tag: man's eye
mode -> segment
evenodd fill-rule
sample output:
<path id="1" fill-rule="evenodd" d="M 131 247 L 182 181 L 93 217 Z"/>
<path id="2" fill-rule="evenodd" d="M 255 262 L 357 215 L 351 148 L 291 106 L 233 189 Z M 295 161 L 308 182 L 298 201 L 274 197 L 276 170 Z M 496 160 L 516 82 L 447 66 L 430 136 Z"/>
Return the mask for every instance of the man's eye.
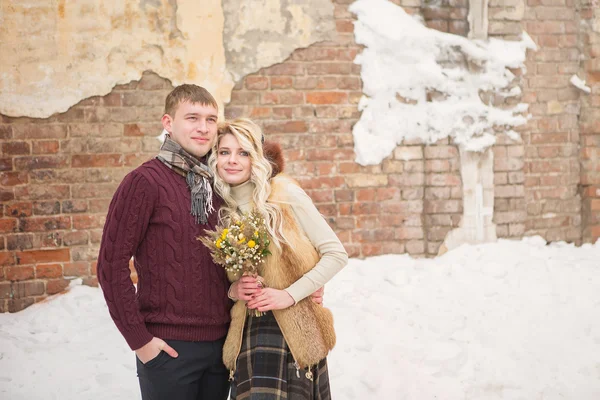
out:
<path id="1" fill-rule="evenodd" d="M 188 117 L 188 120 L 193 121 L 194 121 L 198 118 L 194 117 Z"/>
<path id="2" fill-rule="evenodd" d="M 217 121 L 217 120 L 213 118 L 209 118 L 208 121 L 212 123 L 216 123 Z"/>

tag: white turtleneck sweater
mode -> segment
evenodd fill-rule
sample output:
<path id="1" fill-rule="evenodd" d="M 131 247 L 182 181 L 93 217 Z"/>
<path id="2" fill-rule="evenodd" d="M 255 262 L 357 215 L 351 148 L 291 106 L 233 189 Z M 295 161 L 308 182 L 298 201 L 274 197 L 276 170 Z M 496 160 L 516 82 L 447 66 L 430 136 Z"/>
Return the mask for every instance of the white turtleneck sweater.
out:
<path id="1" fill-rule="evenodd" d="M 283 200 L 289 203 L 301 228 L 302 228 L 313 245 L 317 250 L 321 257 L 318 263 L 300 279 L 285 289 L 292 297 L 296 303 L 318 290 L 346 265 L 348 261 L 348 256 L 343 246 L 335 233 L 327 223 L 314 205 L 311 198 L 298 186 L 294 184 L 289 184 L 285 192 L 288 197 Z M 243 212 L 249 212 L 253 209 L 252 198 L 254 187 L 252 182 L 248 181 L 240 185 L 231 187 L 231 194 L 237 203 L 239 208 Z"/>

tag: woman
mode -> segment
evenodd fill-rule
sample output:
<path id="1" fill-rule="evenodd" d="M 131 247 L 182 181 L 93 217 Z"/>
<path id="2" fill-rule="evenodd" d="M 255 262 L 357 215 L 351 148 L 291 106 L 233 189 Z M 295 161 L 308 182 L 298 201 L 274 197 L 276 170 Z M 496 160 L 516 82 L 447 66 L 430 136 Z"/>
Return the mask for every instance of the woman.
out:
<path id="1" fill-rule="evenodd" d="M 326 356 L 336 343 L 331 312 L 307 298 L 320 288 L 347 264 L 348 256 L 338 238 L 322 217 L 306 193 L 290 178 L 281 173 L 283 166 L 281 151 L 277 145 L 265 143 L 261 129 L 249 119 L 237 119 L 219 126 L 215 147 L 208 164 L 215 172 L 215 188 L 227 205 L 221 209 L 221 218 L 226 222 L 232 217 L 256 209 L 265 217 L 271 242 L 269 249 L 271 253 L 259 268 L 260 277 L 243 276 L 231 285 L 229 295 L 236 303 L 231 311 L 232 321 L 223 351 L 223 362 L 231 370 L 232 388 L 232 399 L 250 398 L 303 400 L 308 399 L 330 399 L 330 392 Z M 248 316 L 247 308 L 265 312 L 261 317 Z"/>

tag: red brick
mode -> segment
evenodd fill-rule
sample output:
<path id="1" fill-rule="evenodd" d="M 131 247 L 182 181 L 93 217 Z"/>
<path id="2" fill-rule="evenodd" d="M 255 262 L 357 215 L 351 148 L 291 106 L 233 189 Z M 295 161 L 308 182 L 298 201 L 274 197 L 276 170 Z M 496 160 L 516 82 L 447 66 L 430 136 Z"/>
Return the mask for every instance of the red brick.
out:
<path id="1" fill-rule="evenodd" d="M 73 225 L 73 229 L 82 229 L 99 228 L 103 227 L 106 219 L 106 215 L 75 215 L 72 217 Z"/>
<path id="2" fill-rule="evenodd" d="M 354 149 L 312 149 L 307 152 L 307 161 L 314 161 L 345 160 L 354 158 Z"/>
<path id="3" fill-rule="evenodd" d="M 45 294 L 45 289 L 44 282 L 40 281 L 30 281 L 26 282 L 16 282 L 12 284 L 12 293 L 13 297 L 18 298 L 23 298 L 41 295 Z"/>
<path id="4" fill-rule="evenodd" d="M 51 295 L 56 294 L 65 290 L 69 285 L 70 280 L 64 279 L 54 279 L 52 280 L 48 280 L 46 286 L 46 291 L 48 295 Z"/>
<path id="5" fill-rule="evenodd" d="M 20 139 L 61 139 L 67 137 L 67 126 L 60 124 L 56 125 L 50 124 L 38 124 L 30 125 L 26 124 L 22 125 L 16 123 L 13 127 L 13 137 Z"/>
<path id="6" fill-rule="evenodd" d="M 0 189 L 0 201 L 4 202 L 8 202 L 9 201 L 14 200 L 15 196 L 14 194 L 14 190 L 11 188 L 12 189 L 4 190 Z"/>
<path id="7" fill-rule="evenodd" d="M 317 79 L 316 89 L 333 89 L 337 88 L 338 84 L 338 78 L 336 77 L 327 76 L 325 77 L 321 77 Z"/>
<path id="8" fill-rule="evenodd" d="M 349 63 L 313 63 L 308 65 L 307 70 L 308 75 L 350 75 L 353 66 Z"/>
<path id="9" fill-rule="evenodd" d="M 267 77 L 261 76 L 247 76 L 245 79 L 245 85 L 247 89 L 252 90 L 262 90 L 267 89 L 269 84 L 269 80 Z"/>
<path id="10" fill-rule="evenodd" d="M 134 154 L 131 154 L 125 155 L 125 158 L 123 166 L 134 167 L 136 167 L 147 161 L 151 159 L 156 155 L 152 154 L 149 154 L 138 153 Z"/>
<path id="11" fill-rule="evenodd" d="M 7 250 L 24 250 L 33 248 L 33 244 L 34 238 L 32 234 L 16 234 L 12 235 L 6 235 L 7 241 Z"/>
<path id="12" fill-rule="evenodd" d="M 34 267 L 30 266 L 10 266 L 4 268 L 6 279 L 12 281 L 20 281 L 32 279 L 34 278 Z"/>
<path id="13" fill-rule="evenodd" d="M 263 128 L 266 134 L 277 133 L 300 133 L 307 132 L 307 127 L 306 122 L 302 121 L 286 121 L 284 122 L 275 122 L 265 123 Z"/>
<path id="14" fill-rule="evenodd" d="M 55 140 L 49 141 L 41 141 L 37 140 L 33 142 L 33 151 L 32 149 L 33 154 L 53 154 L 58 153 L 59 149 L 59 142 Z"/>
<path id="15" fill-rule="evenodd" d="M 261 104 L 274 105 L 282 104 L 283 105 L 289 105 L 304 104 L 304 95 L 302 92 L 290 91 L 271 91 L 262 93 L 261 98 Z"/>
<path id="16" fill-rule="evenodd" d="M 21 227 L 23 231 L 28 232 L 32 232 L 51 231 L 63 229 L 71 229 L 71 221 L 70 217 L 64 216 L 57 216 L 55 217 L 32 217 L 21 220 Z"/>
<path id="17" fill-rule="evenodd" d="M 18 186 L 15 190 L 17 197 L 21 200 L 33 200 L 56 199 L 69 197 L 70 190 L 68 185 L 40 185 L 30 184 L 26 186 Z"/>
<path id="18" fill-rule="evenodd" d="M 68 167 L 69 163 L 68 157 L 63 155 L 58 156 L 50 156 L 16 157 L 14 160 L 15 168 L 19 170 L 33 170 L 37 169 L 58 168 L 63 168 Z"/>
<path id="19" fill-rule="evenodd" d="M 15 256 L 14 252 L 0 252 L 0 266 L 13 265 L 15 265 Z"/>
<path id="20" fill-rule="evenodd" d="M 283 76 L 275 76 L 270 78 L 271 89 L 287 89 L 292 87 L 293 81 L 291 77 Z"/>
<path id="21" fill-rule="evenodd" d="M 335 190 L 335 201 L 337 202 L 354 201 L 354 191 L 350 190 Z"/>
<path id="22" fill-rule="evenodd" d="M 344 92 L 307 92 L 306 97 L 307 103 L 316 104 L 338 104 L 347 103 L 348 99 L 348 94 Z"/>
<path id="23" fill-rule="evenodd" d="M 72 231 L 70 232 L 65 232 L 63 236 L 63 241 L 65 246 L 81 245 L 88 244 L 89 236 L 87 231 Z"/>
<path id="24" fill-rule="evenodd" d="M 291 119 L 293 114 L 293 109 L 290 107 L 274 107 L 273 110 L 273 117 L 276 119 Z"/>
<path id="25" fill-rule="evenodd" d="M 13 169 L 13 159 L 11 158 L 0 158 L 0 171 L 12 171 Z"/>
<path id="26" fill-rule="evenodd" d="M 252 108 L 251 108 L 249 113 L 249 117 L 255 119 L 262 119 L 271 117 L 272 109 L 271 107 L 254 107 Z"/>
<path id="27" fill-rule="evenodd" d="M 51 231 L 49 232 L 37 233 L 33 235 L 33 247 L 31 247 L 35 249 L 40 248 L 47 248 L 49 247 L 54 248 L 58 248 L 62 246 L 62 238 L 63 232 L 57 232 Z"/>
<path id="28" fill-rule="evenodd" d="M 88 286 L 94 287 L 98 287 L 99 285 L 97 277 L 86 277 L 82 279 L 82 284 Z M 137 279 L 136 278 L 136 282 L 133 283 L 137 283 Z"/>
<path id="29" fill-rule="evenodd" d="M 307 178 L 303 179 L 299 178 L 301 185 L 305 190 L 316 189 L 339 188 L 344 185 L 345 181 L 343 177 L 339 176 L 335 177 L 327 177 Z"/>
<path id="30" fill-rule="evenodd" d="M 54 249 L 52 250 L 38 250 L 18 252 L 16 254 L 17 260 L 17 264 L 25 265 L 26 264 L 46 263 L 55 262 L 62 262 L 70 260 L 70 249 Z"/>
<path id="31" fill-rule="evenodd" d="M 34 215 L 54 215 L 60 213 L 60 202 L 56 201 L 43 201 L 41 202 L 34 202 L 33 207 L 33 211 Z"/>
<path id="32" fill-rule="evenodd" d="M 427 27 L 441 32 L 448 32 L 449 30 L 449 25 L 447 20 L 426 20 L 425 22 Z"/>
<path id="33" fill-rule="evenodd" d="M 10 125 L 0 125 L 0 139 L 4 140 L 11 139 L 13 136 L 12 126 Z M 0 121 L 2 121 L 2 119 L 0 116 Z"/>
<path id="34" fill-rule="evenodd" d="M 8 306 L 7 308 L 8 312 L 12 313 L 20 311 L 28 307 L 33 304 L 35 302 L 33 298 L 21 298 L 17 299 L 10 299 L 8 302 Z"/>
<path id="35" fill-rule="evenodd" d="M 98 167 L 116 167 L 122 165 L 122 155 L 118 154 L 95 154 L 91 155 L 72 155 L 72 168 L 78 168 L 85 167 L 83 168 Z"/>
<path id="36" fill-rule="evenodd" d="M 71 276 L 79 277 L 86 276 L 90 276 L 90 266 L 88 262 L 76 262 L 72 263 L 66 263 L 64 266 L 64 277 Z"/>
<path id="37" fill-rule="evenodd" d="M 76 199 L 72 200 L 67 200 L 62 202 L 62 208 L 61 208 L 63 213 L 77 213 L 86 212 L 88 209 L 88 204 L 87 200 L 81 200 Z"/>
<path id="38" fill-rule="evenodd" d="M 89 204 L 89 212 L 94 213 L 106 213 L 111 200 L 110 198 L 107 198 L 103 199 L 90 199 Z"/>
<path id="39" fill-rule="evenodd" d="M 26 155 L 31 153 L 31 149 L 29 143 L 25 142 L 6 142 L 2 144 L 2 153 L 5 155 Z"/>
<path id="40" fill-rule="evenodd" d="M 0 185 L 5 186 L 14 186 L 26 184 L 28 183 L 28 177 L 27 173 L 23 171 L 24 172 L 0 172 Z"/>
<path id="41" fill-rule="evenodd" d="M 71 189 L 71 194 L 74 199 L 82 199 L 89 198 L 87 199 L 102 198 L 112 198 L 113 195 L 117 188 L 119 183 L 98 183 L 94 184 L 73 185 Z M 90 212 L 94 212 L 91 208 L 90 208 Z M 90 206 L 91 206 L 91 200 L 90 201 Z"/>
<path id="42" fill-rule="evenodd" d="M 277 64 L 264 69 L 263 72 L 267 75 L 294 75 L 292 76 L 300 75 L 304 75 L 305 71 L 304 69 L 304 65 L 300 63 L 295 63 L 285 62 L 287 63 Z"/>
<path id="43" fill-rule="evenodd" d="M 61 264 L 39 264 L 35 266 L 35 274 L 37 279 L 59 278 L 63 276 L 63 270 Z"/>
<path id="44" fill-rule="evenodd" d="M 337 32 L 346 33 L 352 33 L 354 29 L 354 26 L 352 20 L 336 20 L 336 28 Z"/>
<path id="45" fill-rule="evenodd" d="M 13 218 L 1 218 L 0 221 L 0 233 L 6 233 L 15 232 L 17 228 L 17 220 Z"/>
<path id="46" fill-rule="evenodd" d="M 137 137 L 144 136 L 144 135 L 140 128 L 139 124 L 125 124 L 124 127 L 124 136 L 130 136 Z"/>

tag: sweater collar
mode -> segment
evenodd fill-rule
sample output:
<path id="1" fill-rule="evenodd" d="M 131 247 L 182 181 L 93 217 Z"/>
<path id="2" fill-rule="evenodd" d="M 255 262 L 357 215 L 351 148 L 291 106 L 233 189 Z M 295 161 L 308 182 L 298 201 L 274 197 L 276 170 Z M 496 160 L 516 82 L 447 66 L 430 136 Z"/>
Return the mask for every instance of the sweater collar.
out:
<path id="1" fill-rule="evenodd" d="M 234 199 L 239 207 L 243 208 L 248 205 L 252 203 L 252 195 L 255 187 L 254 183 L 249 180 L 237 186 L 231 186 L 231 194 Z"/>

